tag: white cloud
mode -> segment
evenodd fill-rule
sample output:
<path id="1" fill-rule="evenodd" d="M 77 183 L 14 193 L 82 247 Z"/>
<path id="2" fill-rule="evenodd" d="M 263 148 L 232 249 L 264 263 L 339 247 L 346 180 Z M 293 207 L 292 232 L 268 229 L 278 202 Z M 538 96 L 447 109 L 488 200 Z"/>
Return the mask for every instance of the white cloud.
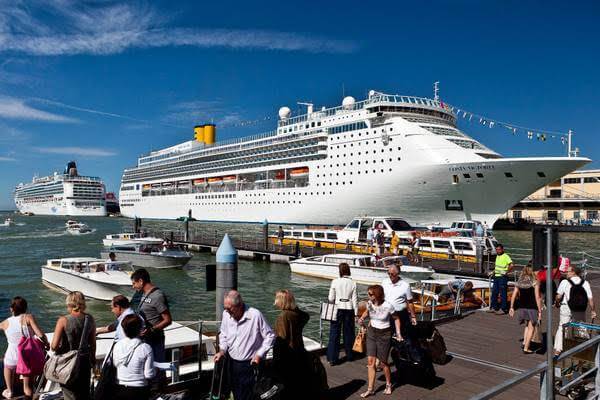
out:
<path id="1" fill-rule="evenodd" d="M 79 156 L 104 157 L 108 157 L 117 155 L 117 153 L 113 151 L 108 150 L 99 148 L 77 147 L 35 147 L 34 150 L 40 153 L 51 154 L 59 154 Z"/>
<path id="2" fill-rule="evenodd" d="M 0 156 L 0 162 L 9 162 L 16 161 L 16 159 L 11 157 Z"/>
<path id="3" fill-rule="evenodd" d="M 236 125 L 243 120 L 240 113 L 235 107 L 229 107 L 219 100 L 199 100 L 197 101 L 190 101 L 177 103 L 171 106 L 168 113 L 162 117 L 162 121 L 166 123 L 175 124 L 185 126 L 190 126 L 200 123 L 214 123 L 220 126 Z"/>
<path id="4" fill-rule="evenodd" d="M 11 97 L 5 96 L 0 98 L 0 118 L 11 119 L 33 120 L 37 120 L 51 122 L 58 122 L 71 123 L 78 122 L 78 120 L 34 108 L 26 104 L 24 100 Z"/>
<path id="5" fill-rule="evenodd" d="M 357 44 L 351 41 L 314 37 L 306 34 L 261 30 L 219 29 L 207 29 L 201 30 L 165 26 L 166 19 L 149 7 L 126 4 L 86 7 L 83 3 L 71 2 L 49 2 L 45 5 L 60 21 L 60 27 L 50 26 L 47 21 L 36 17 L 27 5 L 11 4 L 0 7 L 0 51 L 11 51 L 35 55 L 62 55 L 85 54 L 102 55 L 120 53 L 130 48 L 144 48 L 178 46 L 190 46 L 203 48 L 218 47 L 237 49 L 251 49 L 310 52 L 315 53 L 349 53 L 357 50 Z"/>

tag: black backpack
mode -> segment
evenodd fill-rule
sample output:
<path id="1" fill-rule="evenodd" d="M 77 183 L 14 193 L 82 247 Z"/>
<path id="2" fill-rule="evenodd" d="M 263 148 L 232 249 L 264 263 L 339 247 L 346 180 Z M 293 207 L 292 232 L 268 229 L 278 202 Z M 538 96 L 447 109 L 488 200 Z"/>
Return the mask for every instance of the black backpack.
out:
<path id="1" fill-rule="evenodd" d="M 582 312 L 586 311 L 588 303 L 588 297 L 586 292 L 583 286 L 585 280 L 581 279 L 580 283 L 576 285 L 571 279 L 567 279 L 571 285 L 568 303 L 570 310 L 576 312 Z"/>

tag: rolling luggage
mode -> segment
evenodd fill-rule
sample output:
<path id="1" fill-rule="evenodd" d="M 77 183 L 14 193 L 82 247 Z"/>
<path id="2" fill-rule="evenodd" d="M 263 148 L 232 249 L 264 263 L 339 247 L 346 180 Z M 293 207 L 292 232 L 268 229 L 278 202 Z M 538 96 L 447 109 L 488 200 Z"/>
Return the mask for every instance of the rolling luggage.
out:
<path id="1" fill-rule="evenodd" d="M 228 394 L 226 390 L 222 392 L 223 386 L 223 378 L 224 372 L 226 368 L 226 359 L 224 356 L 219 362 L 215 363 L 213 368 L 213 372 L 210 391 L 205 400 L 223 400 L 227 398 Z"/>
<path id="2" fill-rule="evenodd" d="M 436 373 L 430 357 L 417 340 L 407 338 L 401 342 L 393 340 L 392 345 L 391 357 L 396 367 L 397 381 L 401 383 L 415 384 L 421 386 L 425 386 L 430 384 L 436 376 Z"/>

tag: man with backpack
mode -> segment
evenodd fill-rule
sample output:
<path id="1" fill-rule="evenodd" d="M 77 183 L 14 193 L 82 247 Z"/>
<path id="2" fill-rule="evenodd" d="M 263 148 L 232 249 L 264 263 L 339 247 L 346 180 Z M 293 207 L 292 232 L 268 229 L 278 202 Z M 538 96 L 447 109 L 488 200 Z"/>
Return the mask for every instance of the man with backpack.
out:
<path id="1" fill-rule="evenodd" d="M 590 284 L 581 277 L 581 268 L 571 265 L 568 270 L 566 279 L 561 282 L 558 288 L 556 298 L 556 305 L 560 307 L 560 314 L 559 325 L 556 333 L 554 346 L 555 354 L 560 354 L 563 349 L 563 325 L 573 321 L 585 321 L 587 307 L 589 306 L 591 311 L 591 318 L 594 319 L 596 315 Z"/>

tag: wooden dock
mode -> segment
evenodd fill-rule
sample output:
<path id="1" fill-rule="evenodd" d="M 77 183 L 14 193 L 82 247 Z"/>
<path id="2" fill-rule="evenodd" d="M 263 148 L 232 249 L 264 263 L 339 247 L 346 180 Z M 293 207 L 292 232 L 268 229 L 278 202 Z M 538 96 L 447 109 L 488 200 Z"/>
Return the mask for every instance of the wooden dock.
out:
<path id="1" fill-rule="evenodd" d="M 434 365 L 438 379 L 426 387 L 407 383 L 395 386 L 392 396 L 384 395 L 385 382 L 382 371 L 377 374 L 377 394 L 371 399 L 437 399 L 441 400 L 468 399 L 546 360 L 545 354 L 523 354 L 520 347 L 523 329 L 516 318 L 511 318 L 507 315 L 496 315 L 480 310 L 457 320 L 445 323 L 437 326 L 445 341 L 449 354 L 453 356 L 450 362 L 444 365 Z M 352 362 L 345 362 L 331 368 L 323 355 L 322 360 L 326 367 L 330 389 L 330 400 L 354 399 L 367 389 L 366 380 L 367 376 L 366 357 Z M 520 384 L 496 398 L 501 399 L 539 399 L 540 378 L 536 376 Z M 588 275 L 596 299 L 600 298 L 600 279 L 593 273 Z M 554 334 L 558 319 L 558 311 L 554 309 Z M 394 380 L 395 369 L 392 365 L 392 374 Z M 565 397 L 557 395 L 557 399 Z"/>

